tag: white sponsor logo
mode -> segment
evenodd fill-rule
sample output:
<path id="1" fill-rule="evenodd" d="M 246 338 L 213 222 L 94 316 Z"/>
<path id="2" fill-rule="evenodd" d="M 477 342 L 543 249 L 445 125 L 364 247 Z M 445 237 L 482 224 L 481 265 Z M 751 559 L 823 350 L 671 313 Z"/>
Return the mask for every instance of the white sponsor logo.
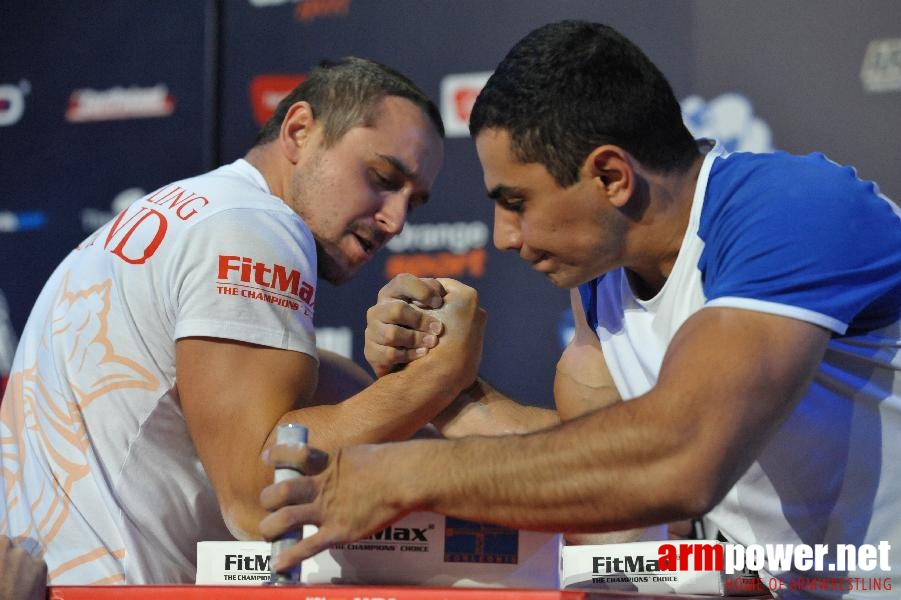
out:
<path id="1" fill-rule="evenodd" d="M 107 90 L 80 89 L 73 92 L 70 97 L 65 117 L 68 122 L 84 122 L 144 118 L 166 117 L 174 112 L 175 102 L 164 83 L 149 87 L 130 86 L 126 88 L 117 86 Z"/>
<path id="2" fill-rule="evenodd" d="M 391 252 L 397 253 L 404 252 L 429 252 L 441 250 L 449 250 L 458 255 L 472 249 L 485 247 L 488 241 L 489 233 L 488 227 L 484 222 L 476 221 L 467 223 L 463 222 L 449 223 L 419 224 L 407 224 L 401 233 L 390 241 L 387 246 Z"/>
<path id="3" fill-rule="evenodd" d="M 868 46 L 861 69 L 860 76 L 864 89 L 868 92 L 878 92 L 901 91 L 901 38 L 873 40 Z"/>
<path id="4" fill-rule="evenodd" d="M 10 321 L 7 302 L 1 290 L 0 293 L 0 375 L 5 376 L 10 372 L 17 343 L 17 339 Z"/>
<path id="5" fill-rule="evenodd" d="M 479 93 L 492 73 L 487 71 L 461 74 L 451 74 L 444 77 L 440 85 L 441 111 L 447 137 L 469 137 L 469 119 L 473 105 Z"/>
<path id="6" fill-rule="evenodd" d="M 755 116 L 751 103 L 745 96 L 735 93 L 728 93 L 719 96 L 708 102 L 699 96 L 690 96 L 681 101 L 681 107 L 685 123 L 690 132 L 697 138 L 714 138 L 720 141 L 728 151 L 773 152 L 771 129 L 763 120 Z"/>
<path id="7" fill-rule="evenodd" d="M 353 335 L 352 330 L 348 327 L 316 327 L 316 344 L 317 348 L 330 351 L 347 358 L 352 358 L 353 346 Z"/>
<path id="8" fill-rule="evenodd" d="M 45 213 L 40 211 L 0 211 L 0 232 L 4 233 L 11 232 L 29 231 L 42 229 L 46 225 L 47 217 Z"/>
<path id="9" fill-rule="evenodd" d="M 31 89 L 30 83 L 25 80 L 21 80 L 18 85 L 10 84 L 6 84 L 0 85 L 0 126 L 8 126 L 16 124 L 24 114 L 25 108 L 25 95 L 29 93 Z"/>

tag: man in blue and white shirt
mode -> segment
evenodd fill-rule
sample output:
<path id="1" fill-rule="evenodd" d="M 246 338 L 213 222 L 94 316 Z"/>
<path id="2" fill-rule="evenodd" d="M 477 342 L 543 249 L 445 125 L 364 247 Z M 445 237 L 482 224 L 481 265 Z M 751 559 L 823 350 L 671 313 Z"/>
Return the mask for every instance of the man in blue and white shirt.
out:
<path id="1" fill-rule="evenodd" d="M 548 427 L 549 415 L 515 404 L 479 379 L 439 422 L 446 436 L 482 433 L 500 426 L 526 435 L 419 441 L 341 450 L 323 468 L 322 456 L 275 453 L 273 459 L 295 461 L 308 476 L 290 484 L 294 504 L 282 511 L 285 490 L 264 490 L 264 503 L 276 513 L 260 527 L 268 537 L 279 534 L 288 520 L 317 523 L 320 533 L 297 544 L 293 558 L 309 556 L 328 544 L 354 539 L 411 510 L 429 510 L 517 527 L 572 532 L 617 531 L 706 514 L 730 541 L 740 544 L 805 544 L 829 550 L 820 570 L 768 565 L 760 572 L 766 582 L 803 578 L 843 583 L 822 592 L 774 587 L 780 596 L 868 597 L 891 594 L 891 573 L 901 569 L 901 282 L 901 213 L 874 186 L 820 155 L 726 153 L 711 144 L 692 140 L 668 82 L 638 47 L 608 27 L 583 21 L 542 26 L 518 43 L 497 68 L 474 105 L 470 124 L 490 197 L 495 201 L 494 244 L 517 253 L 557 286 L 570 288 L 577 332 L 557 365 L 554 394 L 560 426 Z M 390 282 L 369 314 L 366 355 L 379 375 L 420 355 L 430 316 L 408 300 L 427 306 L 442 293 L 439 283 L 407 277 Z M 875 571 L 858 564 L 832 570 L 840 544 L 888 548 Z M 883 590 L 852 582 L 877 578 Z"/>

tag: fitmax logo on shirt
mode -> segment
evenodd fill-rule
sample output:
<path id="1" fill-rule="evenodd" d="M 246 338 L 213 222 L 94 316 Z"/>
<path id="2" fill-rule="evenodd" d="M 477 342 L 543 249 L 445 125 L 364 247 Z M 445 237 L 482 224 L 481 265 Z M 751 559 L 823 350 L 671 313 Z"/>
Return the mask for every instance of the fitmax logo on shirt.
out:
<path id="1" fill-rule="evenodd" d="M 315 286 L 302 278 L 302 274 L 298 271 L 278 264 L 270 264 L 248 257 L 233 255 L 218 255 L 217 288 L 220 294 L 237 296 L 270 302 L 296 310 L 300 308 L 296 299 L 305 305 L 304 312 L 310 316 L 315 304 Z"/>

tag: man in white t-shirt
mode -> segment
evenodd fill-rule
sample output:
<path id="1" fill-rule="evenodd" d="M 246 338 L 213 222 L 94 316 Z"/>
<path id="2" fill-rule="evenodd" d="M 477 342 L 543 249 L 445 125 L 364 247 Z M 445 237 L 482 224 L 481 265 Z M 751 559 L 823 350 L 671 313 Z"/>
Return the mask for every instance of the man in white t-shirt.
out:
<path id="1" fill-rule="evenodd" d="M 472 289 L 450 283 L 440 319 L 448 325 L 439 348 L 422 362 L 428 378 L 406 371 L 370 385 L 365 371 L 331 355 L 316 356 L 314 317 L 317 281 L 345 282 L 401 229 L 409 212 L 426 202 L 443 157 L 443 127 L 436 107 L 414 84 L 393 70 L 361 58 L 321 65 L 281 103 L 245 157 L 206 174 L 165 185 L 131 205 L 80 244 L 56 269 L 37 300 L 21 337 L 0 415 L 4 492 L 0 499 L 0 531 L 26 550 L 47 560 L 51 584 L 193 583 L 196 541 L 255 537 L 263 514 L 258 498 L 273 472 L 259 460 L 278 423 L 299 422 L 310 428 L 310 442 L 325 447 L 408 438 L 441 411 L 474 376 L 477 358 L 459 350 L 481 339 L 483 319 Z"/>

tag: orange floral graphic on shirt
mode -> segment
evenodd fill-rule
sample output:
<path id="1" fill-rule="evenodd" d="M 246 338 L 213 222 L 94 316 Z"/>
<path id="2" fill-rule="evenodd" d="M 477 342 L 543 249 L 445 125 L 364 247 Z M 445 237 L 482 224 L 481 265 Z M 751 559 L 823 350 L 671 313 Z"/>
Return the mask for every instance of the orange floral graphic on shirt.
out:
<path id="1" fill-rule="evenodd" d="M 66 529 L 72 514 L 72 497 L 78 498 L 80 509 L 102 509 L 103 501 L 94 484 L 87 479 L 98 465 L 91 450 L 83 414 L 91 404 L 113 392 L 128 389 L 156 389 L 159 385 L 158 379 L 139 364 L 116 350 L 109 336 L 110 295 L 113 283 L 109 280 L 82 290 L 70 290 L 65 277 L 53 307 L 52 326 L 35 348 L 29 349 L 26 369 L 12 373 L 0 414 L 0 442 L 2 446 L 2 475 L 7 512 L 0 521 L 0 530 L 8 530 L 12 523 L 29 523 L 26 529 L 15 528 L 15 538 L 37 540 L 44 549 Z M 59 564 L 51 564 L 51 581 L 63 573 L 97 560 L 113 563 L 110 559 L 124 557 L 124 549 L 102 546 L 80 549 Z M 124 581 L 124 575 L 120 572 L 106 577 L 107 582 Z M 58 379 L 48 378 L 49 373 L 58 373 Z M 80 531 L 78 524 L 72 524 L 74 532 Z"/>

